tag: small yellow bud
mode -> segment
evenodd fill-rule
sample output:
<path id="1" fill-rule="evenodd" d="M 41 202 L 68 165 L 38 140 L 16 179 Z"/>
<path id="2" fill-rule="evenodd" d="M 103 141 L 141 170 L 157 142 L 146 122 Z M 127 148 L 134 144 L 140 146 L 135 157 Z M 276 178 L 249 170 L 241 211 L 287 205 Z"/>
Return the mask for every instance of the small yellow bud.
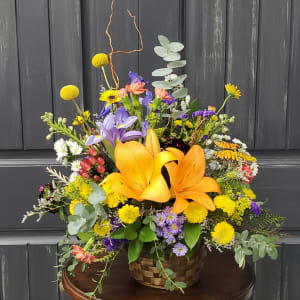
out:
<path id="1" fill-rule="evenodd" d="M 108 65 L 109 61 L 107 54 L 103 53 L 99 53 L 95 55 L 94 55 L 92 59 L 92 65 L 96 68 L 100 68 L 104 66 Z"/>
<path id="2" fill-rule="evenodd" d="M 79 88 L 77 86 L 73 85 L 68 85 L 63 87 L 62 87 L 60 91 L 60 97 L 64 100 L 72 100 L 78 97 L 79 93 Z"/>

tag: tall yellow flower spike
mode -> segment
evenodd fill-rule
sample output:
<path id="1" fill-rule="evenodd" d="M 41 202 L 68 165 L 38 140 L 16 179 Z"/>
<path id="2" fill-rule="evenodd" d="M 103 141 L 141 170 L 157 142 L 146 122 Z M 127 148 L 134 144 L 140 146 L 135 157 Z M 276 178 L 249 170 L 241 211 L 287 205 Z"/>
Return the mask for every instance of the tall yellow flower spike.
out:
<path id="1" fill-rule="evenodd" d="M 201 147 L 197 145 L 193 145 L 186 155 L 181 151 L 176 148 L 167 148 L 167 151 L 171 152 L 177 157 L 178 163 L 172 162 L 166 165 L 170 176 L 171 186 L 171 196 L 176 198 L 172 211 L 177 214 L 183 212 L 189 205 L 188 199 L 193 200 L 209 210 L 213 211 L 215 210 L 215 206 L 211 198 L 206 194 L 209 192 L 214 192 L 221 193 L 220 188 L 218 183 L 211 177 L 204 177 L 205 169 L 205 156 Z"/>
<path id="2" fill-rule="evenodd" d="M 167 202 L 170 198 L 170 192 L 166 182 L 161 173 L 162 166 L 171 161 L 176 160 L 176 157 L 171 152 L 165 151 L 161 152 L 158 139 L 154 131 L 149 129 L 147 133 L 146 142 L 146 146 L 136 141 L 131 141 L 124 143 L 119 142 L 116 146 L 115 151 L 115 155 L 116 165 L 120 173 L 112 173 L 106 177 L 102 183 L 110 183 L 117 182 L 122 183 L 112 187 L 115 191 L 124 196 L 135 199 L 138 201 L 148 200 L 161 203 Z"/>

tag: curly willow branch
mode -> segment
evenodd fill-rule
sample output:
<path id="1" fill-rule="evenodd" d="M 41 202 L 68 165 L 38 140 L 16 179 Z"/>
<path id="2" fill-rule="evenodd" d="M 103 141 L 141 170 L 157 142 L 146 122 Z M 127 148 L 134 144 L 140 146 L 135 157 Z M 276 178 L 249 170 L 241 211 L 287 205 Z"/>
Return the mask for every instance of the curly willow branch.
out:
<path id="1" fill-rule="evenodd" d="M 109 34 L 109 29 L 111 25 L 114 12 L 114 0 L 112 0 L 111 3 L 111 11 L 108 24 L 107 23 L 106 31 L 105 31 L 107 36 L 108 36 L 110 48 L 111 50 L 109 54 L 109 58 L 111 71 L 112 77 L 114 81 L 115 85 L 115 88 L 118 89 L 120 81 L 117 73 L 114 67 L 112 58 L 113 54 L 123 53 L 128 54 L 142 51 L 143 49 L 143 41 L 141 33 L 136 22 L 136 16 L 132 15 L 132 14 L 128 9 L 127 11 L 131 19 L 132 18 L 133 19 L 133 23 L 138 34 L 140 43 L 140 48 L 138 49 L 131 50 L 127 51 L 119 50 L 114 51 L 114 49 L 112 43 L 112 37 L 110 33 Z"/>

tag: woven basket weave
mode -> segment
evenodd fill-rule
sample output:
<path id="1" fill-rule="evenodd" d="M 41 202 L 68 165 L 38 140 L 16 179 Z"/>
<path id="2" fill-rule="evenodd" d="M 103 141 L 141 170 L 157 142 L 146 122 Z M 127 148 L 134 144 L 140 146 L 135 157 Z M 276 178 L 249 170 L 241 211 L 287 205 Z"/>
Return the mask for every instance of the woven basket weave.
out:
<path id="1" fill-rule="evenodd" d="M 186 282 L 188 288 L 189 287 L 199 281 L 200 276 L 200 272 L 204 264 L 204 260 L 207 254 L 206 247 L 202 246 L 195 250 L 193 256 L 188 260 L 184 257 L 172 256 L 170 260 L 166 260 L 163 262 L 164 268 L 168 268 L 172 270 L 176 273 L 176 277 L 174 281 Z M 160 273 L 156 267 L 156 263 L 153 259 L 146 257 L 146 253 L 142 252 L 138 260 L 129 264 L 129 268 L 132 279 L 133 278 L 138 282 L 143 285 L 161 289 L 165 289 L 166 276 L 160 277 L 159 274 Z"/>

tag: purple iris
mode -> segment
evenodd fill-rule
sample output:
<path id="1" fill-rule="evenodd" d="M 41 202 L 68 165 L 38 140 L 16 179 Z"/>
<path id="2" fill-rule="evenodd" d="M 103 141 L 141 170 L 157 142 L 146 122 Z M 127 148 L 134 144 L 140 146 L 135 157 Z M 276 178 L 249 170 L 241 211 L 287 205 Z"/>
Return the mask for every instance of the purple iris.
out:
<path id="1" fill-rule="evenodd" d="M 136 139 L 143 137 L 143 132 L 134 130 L 126 132 L 126 129 L 133 125 L 136 122 L 137 118 L 136 116 L 129 116 L 126 110 L 122 105 L 117 110 L 115 114 L 111 113 L 106 116 L 103 122 L 96 122 L 96 124 L 100 130 L 100 135 L 92 135 L 88 137 L 85 144 L 90 145 L 96 144 L 100 142 L 104 139 L 112 146 L 115 147 L 117 141 L 123 142 Z"/>
<path id="2" fill-rule="evenodd" d="M 129 71 L 129 74 L 128 74 L 131 81 L 131 84 L 138 82 L 144 83 L 143 82 L 146 84 L 150 83 L 149 82 L 144 80 L 143 77 L 132 71 Z"/>
<path id="3" fill-rule="evenodd" d="M 261 211 L 260 207 L 257 205 L 255 201 L 251 201 L 251 209 L 254 214 L 259 215 L 260 215 Z"/>
<path id="4" fill-rule="evenodd" d="M 109 104 L 106 108 L 107 103 L 105 102 L 103 107 L 102 109 L 97 117 L 97 119 L 102 119 L 100 118 L 105 117 L 109 112 L 110 114 L 111 108 L 111 104 Z"/>
<path id="5" fill-rule="evenodd" d="M 149 127 L 149 123 L 147 121 L 143 121 L 141 122 L 142 132 L 142 136 L 145 137 L 147 133 Z"/>
<path id="6" fill-rule="evenodd" d="M 151 91 L 146 91 L 146 93 L 145 97 L 141 97 L 140 100 L 140 104 L 146 107 L 146 115 L 148 115 L 150 111 L 151 108 L 150 108 L 149 104 L 152 104 L 153 100 L 153 95 Z"/>

